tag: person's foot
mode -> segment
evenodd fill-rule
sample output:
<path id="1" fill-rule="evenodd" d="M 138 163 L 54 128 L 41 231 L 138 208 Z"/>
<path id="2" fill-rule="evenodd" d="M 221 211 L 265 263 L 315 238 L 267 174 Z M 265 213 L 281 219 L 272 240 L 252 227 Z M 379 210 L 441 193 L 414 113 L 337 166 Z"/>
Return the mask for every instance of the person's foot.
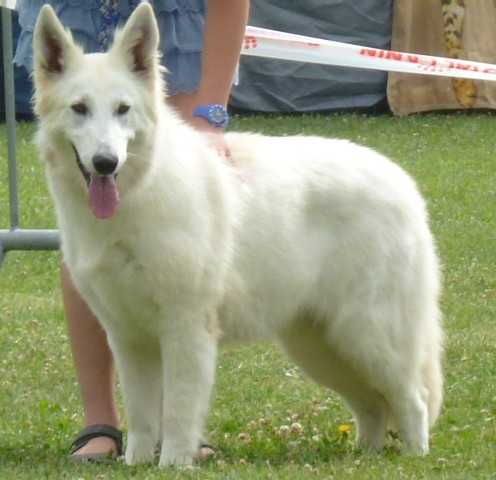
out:
<path id="1" fill-rule="evenodd" d="M 198 453 L 196 457 L 196 460 L 201 461 L 206 460 L 214 456 L 215 455 L 215 451 L 211 445 L 204 443 L 203 442 L 200 446 Z"/>
<path id="2" fill-rule="evenodd" d="M 115 458 L 117 455 L 117 449 L 116 445 L 115 440 L 107 437 L 97 437 L 88 441 L 88 443 L 72 453 L 71 456 L 74 457 L 83 457 L 87 458 L 94 456 L 102 456 L 110 458 Z"/>
<path id="3" fill-rule="evenodd" d="M 82 430 L 72 444 L 70 459 L 77 461 L 106 461 L 114 459 L 122 455 L 123 449 L 122 432 L 116 428 L 110 425 L 92 425 Z"/>

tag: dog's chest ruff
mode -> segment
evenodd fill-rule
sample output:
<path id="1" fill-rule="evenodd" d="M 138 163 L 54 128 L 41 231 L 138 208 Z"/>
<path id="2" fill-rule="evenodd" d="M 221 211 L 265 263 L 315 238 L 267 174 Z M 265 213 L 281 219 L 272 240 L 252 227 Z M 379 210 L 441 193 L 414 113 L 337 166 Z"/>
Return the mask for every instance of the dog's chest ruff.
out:
<path id="1" fill-rule="evenodd" d="M 120 240 L 108 245 L 99 252 L 97 257 L 92 260 L 85 261 L 81 258 L 69 267 L 72 271 L 76 282 L 91 306 L 98 311 L 102 311 L 101 315 L 96 312 L 99 318 L 108 319 L 113 323 L 126 324 L 156 318 L 161 308 L 160 297 L 166 287 L 157 272 L 156 268 L 151 268 L 153 262 L 145 250 L 130 242 Z"/>

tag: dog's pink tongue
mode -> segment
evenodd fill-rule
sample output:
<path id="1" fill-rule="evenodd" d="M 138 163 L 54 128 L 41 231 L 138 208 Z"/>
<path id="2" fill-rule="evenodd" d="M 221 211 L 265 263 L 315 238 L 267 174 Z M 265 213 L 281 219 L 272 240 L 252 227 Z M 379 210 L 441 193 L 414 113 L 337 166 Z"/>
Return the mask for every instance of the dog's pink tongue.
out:
<path id="1" fill-rule="evenodd" d="M 113 175 L 92 175 L 89 187 L 89 201 L 91 209 L 95 216 L 99 219 L 107 219 L 113 216 L 117 210 L 119 203 L 119 195 L 114 177 Z"/>

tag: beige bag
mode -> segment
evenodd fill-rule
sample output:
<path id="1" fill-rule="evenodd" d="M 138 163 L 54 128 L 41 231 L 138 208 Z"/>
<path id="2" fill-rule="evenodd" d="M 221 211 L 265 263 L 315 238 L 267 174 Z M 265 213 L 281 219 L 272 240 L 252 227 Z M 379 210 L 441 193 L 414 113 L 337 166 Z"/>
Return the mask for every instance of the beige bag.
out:
<path id="1" fill-rule="evenodd" d="M 392 43 L 391 50 L 479 61 L 496 64 L 496 1 L 483 0 L 394 0 Z M 398 115 L 406 115 L 414 112 L 455 109 L 496 109 L 496 82 L 407 74 L 390 73 L 388 77 L 387 95 L 391 110 Z"/>

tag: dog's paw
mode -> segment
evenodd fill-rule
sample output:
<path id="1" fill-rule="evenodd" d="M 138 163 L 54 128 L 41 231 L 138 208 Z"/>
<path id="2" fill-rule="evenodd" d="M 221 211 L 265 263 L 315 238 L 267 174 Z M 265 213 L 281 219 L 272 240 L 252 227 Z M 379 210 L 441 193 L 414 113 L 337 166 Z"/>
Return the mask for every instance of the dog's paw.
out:
<path id="1" fill-rule="evenodd" d="M 176 452 L 170 449 L 164 450 L 163 448 L 162 450 L 159 463 L 159 468 L 165 468 L 173 466 L 180 467 L 189 466 L 193 464 L 193 455 L 187 453 L 181 452 Z"/>
<path id="2" fill-rule="evenodd" d="M 160 468 L 174 467 L 178 467 L 191 466 L 193 463 L 193 457 L 189 455 L 161 455 L 159 463 Z"/>
<path id="3" fill-rule="evenodd" d="M 416 457 L 417 456 L 425 456 L 429 454 L 429 447 L 428 442 L 424 442 L 422 443 L 413 445 L 411 444 L 406 446 L 404 450 L 405 454 L 408 456 Z"/>
<path id="4" fill-rule="evenodd" d="M 133 465 L 152 462 L 154 460 L 155 448 L 155 443 L 153 439 L 150 435 L 137 434 L 129 433 L 127 441 L 127 446 L 125 456 L 126 465 Z"/>

